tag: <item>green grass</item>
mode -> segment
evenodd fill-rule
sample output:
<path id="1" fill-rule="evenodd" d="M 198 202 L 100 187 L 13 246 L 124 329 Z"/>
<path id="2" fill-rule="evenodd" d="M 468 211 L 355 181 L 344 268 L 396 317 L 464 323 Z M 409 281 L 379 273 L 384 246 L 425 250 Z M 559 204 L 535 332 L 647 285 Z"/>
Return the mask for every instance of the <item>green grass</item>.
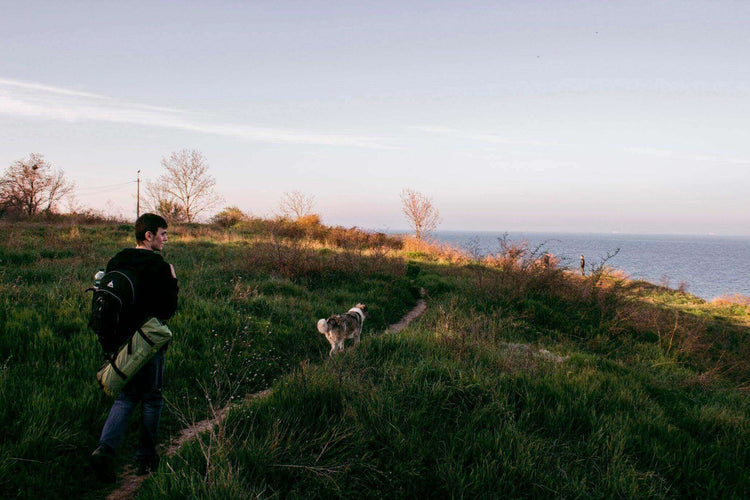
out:
<path id="1" fill-rule="evenodd" d="M 168 353 L 163 439 L 232 401 L 237 403 L 222 424 L 182 448 L 140 487 L 138 498 L 746 498 L 750 493 L 749 315 L 746 307 L 710 305 L 693 296 L 643 283 L 622 281 L 603 274 L 583 279 L 558 269 L 544 270 L 530 262 L 446 262 L 443 255 L 360 248 L 351 242 L 365 239 L 337 230 L 337 246 L 306 238 L 283 238 L 255 220 L 252 231 L 239 227 L 226 232 L 198 225 L 171 228 L 165 257 L 176 266 L 181 286 L 179 312 L 169 323 L 176 337 Z M 111 402 L 97 388 L 93 377 L 100 360 L 96 340 L 85 328 L 89 297 L 83 293 L 95 269 L 131 240 L 129 225 L 72 226 L 62 225 L 0 225 L 0 323 L 0 498 L 102 498 L 110 489 L 94 481 L 85 462 L 97 439 Z M 328 359 L 328 343 L 314 330 L 317 318 L 342 311 L 363 300 L 371 311 L 360 347 Z M 428 289 L 429 310 L 403 332 L 377 335 L 413 306 L 419 286 Z M 118 466 L 132 459 L 137 428 L 135 420 L 118 459 Z M 265 400 L 244 397 L 271 385 L 274 389 Z"/>
<path id="2" fill-rule="evenodd" d="M 433 306 L 420 325 L 398 334 L 370 338 L 355 352 L 349 352 L 323 365 L 303 367 L 276 384 L 270 399 L 249 401 L 232 413 L 217 433 L 189 446 L 171 463 L 175 473 L 155 476 L 143 489 L 142 498 L 220 497 L 230 491 L 245 499 L 258 495 L 283 498 L 451 498 L 455 497 L 678 498 L 688 497 L 741 498 L 749 486 L 746 470 L 749 463 L 748 398 L 729 388 L 712 391 L 685 388 L 683 371 L 626 364 L 583 353 L 571 353 L 565 362 L 550 361 L 529 351 L 509 349 L 499 334 L 460 341 L 455 331 L 443 329 L 446 309 Z M 210 446 L 217 452 L 208 461 L 202 451 Z"/>
<path id="3" fill-rule="evenodd" d="M 406 272 L 433 290 L 428 313 L 407 331 L 368 338 L 359 347 L 321 365 L 303 365 L 277 382 L 269 399 L 245 401 L 216 430 L 184 448 L 172 462 L 172 473 L 153 476 L 143 487 L 139 498 L 229 497 L 236 498 L 540 498 L 745 498 L 750 488 L 750 426 L 750 399 L 734 383 L 748 368 L 738 366 L 721 376 L 723 354 L 711 359 L 702 349 L 689 350 L 695 339 L 678 330 L 670 353 L 658 330 L 683 321 L 710 309 L 714 321 L 732 325 L 733 333 L 747 335 L 746 312 L 715 308 L 673 292 L 653 296 L 643 293 L 643 285 L 606 281 L 597 287 L 561 272 L 493 270 L 412 263 Z M 663 319 L 653 311 L 670 311 Z"/>
<path id="4" fill-rule="evenodd" d="M 176 337 L 168 352 L 165 378 L 167 407 L 162 422 L 164 440 L 190 422 L 200 420 L 210 414 L 209 400 L 214 407 L 224 405 L 232 398 L 263 389 L 304 360 L 320 362 L 327 357 L 328 345 L 315 328 L 317 318 L 345 310 L 360 301 L 368 303 L 373 314 L 369 332 L 395 321 L 416 302 L 403 275 L 404 263 L 389 260 L 377 268 L 360 256 L 344 252 L 322 257 L 291 242 L 259 242 L 240 237 L 224 241 L 224 233 L 177 227 L 171 229 L 165 256 L 176 267 L 181 286 L 179 311 L 169 324 Z M 0 498 L 74 498 L 84 495 L 101 496 L 105 490 L 93 479 L 86 463 L 89 454 L 94 447 L 112 401 L 98 389 L 94 376 L 102 361 L 96 338 L 86 328 L 91 296 L 83 291 L 91 284 L 93 273 L 121 248 L 132 245 L 131 226 L 5 225 L 0 225 L 0 260 L 3 265 L 0 274 L 0 424 Z M 117 462 L 118 466 L 132 459 L 138 422 L 134 417 Z"/>

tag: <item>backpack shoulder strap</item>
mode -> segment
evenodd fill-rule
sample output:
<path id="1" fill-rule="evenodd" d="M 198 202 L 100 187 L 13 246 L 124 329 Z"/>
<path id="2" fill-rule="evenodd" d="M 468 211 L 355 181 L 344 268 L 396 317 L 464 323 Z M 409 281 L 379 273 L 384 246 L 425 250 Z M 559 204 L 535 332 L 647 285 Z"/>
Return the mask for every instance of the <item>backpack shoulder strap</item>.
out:
<path id="1" fill-rule="evenodd" d="M 124 277 L 127 281 L 129 283 L 132 294 L 132 302 L 135 303 L 136 295 L 136 289 L 134 285 L 133 280 L 124 270 L 112 270 L 111 273 L 115 273 L 120 275 Z"/>
<path id="2" fill-rule="evenodd" d="M 126 299 L 127 305 L 135 304 L 136 296 L 136 289 L 131 271 L 126 269 L 115 269 L 106 273 L 101 279 L 101 285 L 94 291 L 106 292 L 118 298 L 122 305 L 126 305 L 121 298 L 127 298 Z M 122 297 L 120 295 L 126 295 Z"/>

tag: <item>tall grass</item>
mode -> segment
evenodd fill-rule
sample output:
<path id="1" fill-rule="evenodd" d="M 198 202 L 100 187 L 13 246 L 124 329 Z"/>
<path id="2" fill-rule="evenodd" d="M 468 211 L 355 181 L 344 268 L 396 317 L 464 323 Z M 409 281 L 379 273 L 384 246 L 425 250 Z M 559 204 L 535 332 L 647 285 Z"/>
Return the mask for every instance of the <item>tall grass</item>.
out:
<path id="1" fill-rule="evenodd" d="M 570 355 L 567 359 L 542 356 L 537 349 L 515 349 L 502 340 L 518 326 L 477 312 L 468 301 L 451 298 L 433 305 L 418 327 L 369 339 L 355 352 L 348 352 L 323 365 L 305 365 L 276 384 L 269 399 L 250 401 L 232 413 L 218 431 L 185 448 L 172 463 L 173 473 L 153 476 L 144 487 L 141 498 L 223 497 L 242 498 L 547 498 L 743 498 L 750 486 L 746 472 L 750 464 L 748 419 L 749 401 L 740 393 L 726 388 L 709 392 L 683 386 L 681 377 L 690 371 L 679 367 L 651 367 L 648 361 L 629 365 L 554 343 L 544 346 Z M 479 316 L 488 328 L 466 335 L 455 327 Z M 210 445 L 216 452 L 208 459 L 203 451 Z"/>
<path id="2" fill-rule="evenodd" d="M 731 310 L 712 308 L 699 299 L 639 282 L 628 282 L 605 268 L 586 278 L 541 263 L 523 249 L 490 261 L 445 266 L 439 256 L 412 256 L 406 275 L 430 291 L 430 309 L 418 324 L 404 331 L 368 338 L 358 348 L 320 365 L 302 365 L 276 383 L 270 398 L 250 400 L 231 413 L 219 429 L 182 450 L 171 464 L 170 474 L 155 475 L 145 485 L 140 498 L 224 497 L 243 498 L 547 498 L 746 498 L 750 488 L 750 400 L 736 383 L 748 374 L 747 365 L 726 366 L 727 351 L 708 353 L 694 338 L 725 342 L 729 327 L 735 336 L 747 339 L 746 317 Z M 218 451 L 207 458 L 206 447 Z"/>
<path id="3" fill-rule="evenodd" d="M 165 396 L 168 404 L 163 419 L 165 441 L 188 420 L 200 420 L 210 414 L 210 408 L 264 388 L 302 361 L 326 359 L 327 345 L 314 327 L 318 318 L 347 309 L 358 302 L 367 302 L 373 314 L 365 330 L 381 328 L 399 318 L 414 302 L 401 260 L 386 256 L 374 260 L 354 251 L 334 248 L 327 252 L 305 246 L 298 240 L 225 233 L 207 226 L 170 226 L 170 240 L 164 251 L 165 258 L 176 266 L 181 289 L 179 311 L 169 323 L 176 337 L 168 352 Z M 0 498 L 73 498 L 101 488 L 88 470 L 87 457 L 95 445 L 111 401 L 99 390 L 93 377 L 102 360 L 97 342 L 86 326 L 91 297 L 83 291 L 91 284 L 93 273 L 121 248 L 133 245 L 132 226 L 126 224 L 94 225 L 25 223 L 0 225 L 0 325 L 0 442 Z M 136 417 L 117 461 L 119 467 L 132 458 L 137 423 Z"/>
<path id="4" fill-rule="evenodd" d="M 181 285 L 179 313 L 169 322 L 176 338 L 168 353 L 163 433 L 165 441 L 185 426 L 211 416 L 231 401 L 238 402 L 222 423 L 183 448 L 142 485 L 140 498 L 562 497 L 567 498 L 746 498 L 750 492 L 750 416 L 748 309 L 731 304 L 709 304 L 685 293 L 627 279 L 602 265 L 586 278 L 571 272 L 536 249 L 506 241 L 498 253 L 484 259 L 443 248 L 382 243 L 358 230 L 325 229 L 316 221 L 290 222 L 253 220 L 224 229 L 199 224 L 172 227 L 164 257 L 175 265 Z M 100 359 L 97 343 L 86 327 L 91 275 L 122 247 L 132 245 L 132 226 L 125 224 L 0 224 L 0 442 L 0 498 L 100 498 L 109 490 L 94 481 L 85 464 L 112 402 L 99 391 L 93 378 Z M 356 302 L 367 302 L 370 312 L 361 346 L 329 359 L 327 344 L 314 328 L 316 319 L 345 310 Z M 429 311 L 408 330 L 372 336 L 400 318 L 413 304 L 421 286 L 428 290 Z M 120 467 L 134 456 L 136 418 L 116 464 Z M 270 386 L 274 387 L 268 398 L 242 398 Z"/>

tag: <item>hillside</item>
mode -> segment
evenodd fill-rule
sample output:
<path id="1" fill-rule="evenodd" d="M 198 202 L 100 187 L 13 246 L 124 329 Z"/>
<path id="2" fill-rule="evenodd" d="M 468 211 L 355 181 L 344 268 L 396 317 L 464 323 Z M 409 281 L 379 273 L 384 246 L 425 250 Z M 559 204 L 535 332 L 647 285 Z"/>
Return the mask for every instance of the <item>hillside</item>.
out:
<path id="1" fill-rule="evenodd" d="M 750 491 L 750 398 L 748 394 L 750 316 L 745 306 L 708 304 L 688 294 L 616 278 L 604 268 L 585 278 L 541 264 L 520 248 L 477 262 L 445 250 L 407 251 L 385 237 L 316 225 L 296 228 L 259 222 L 226 230 L 197 225 L 172 227 L 165 257 L 176 266 L 181 286 L 180 311 L 169 324 L 177 337 L 168 354 L 163 439 L 235 402 L 222 425 L 183 447 L 140 487 L 138 498 L 518 497 L 745 498 Z M 104 497 L 112 488 L 97 484 L 85 466 L 110 405 L 92 380 L 99 363 L 96 341 L 85 329 L 89 297 L 83 293 L 97 267 L 132 239 L 128 224 L 0 225 L 1 292 L 0 297 L 0 425 L 0 497 Z M 361 345 L 329 360 L 327 343 L 315 330 L 316 319 L 348 309 L 357 302 L 367 302 L 370 311 Z M 427 289 L 428 312 L 400 333 L 382 333 L 414 305 L 420 287 Z M 132 459 L 135 424 L 117 465 Z M 270 386 L 266 398 L 243 399 Z"/>

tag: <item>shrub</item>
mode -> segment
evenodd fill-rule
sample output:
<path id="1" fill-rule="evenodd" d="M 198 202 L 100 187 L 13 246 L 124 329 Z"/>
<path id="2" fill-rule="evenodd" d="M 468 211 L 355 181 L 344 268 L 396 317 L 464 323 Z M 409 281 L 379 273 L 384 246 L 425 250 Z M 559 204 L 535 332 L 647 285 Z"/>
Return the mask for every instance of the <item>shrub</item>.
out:
<path id="1" fill-rule="evenodd" d="M 225 228 L 231 227 L 241 222 L 249 219 L 249 216 L 236 206 L 228 206 L 212 218 L 213 223 Z"/>

